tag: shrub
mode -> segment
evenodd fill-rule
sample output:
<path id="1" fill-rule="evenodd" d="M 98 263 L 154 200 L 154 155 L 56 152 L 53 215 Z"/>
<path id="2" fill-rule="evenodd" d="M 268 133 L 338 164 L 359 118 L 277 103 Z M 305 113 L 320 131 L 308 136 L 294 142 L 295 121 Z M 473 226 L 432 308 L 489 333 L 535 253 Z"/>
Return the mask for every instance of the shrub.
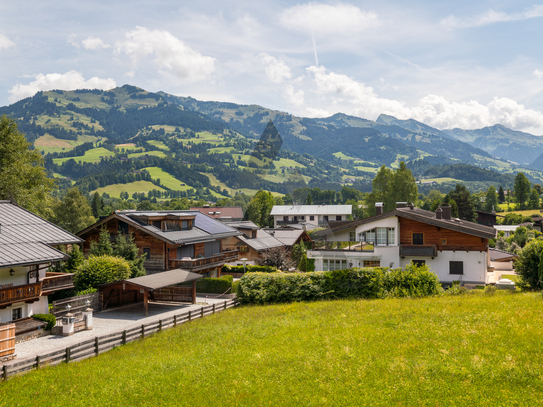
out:
<path id="1" fill-rule="evenodd" d="M 276 272 L 278 268 L 268 266 L 252 265 L 247 265 L 246 267 L 246 271 L 249 272 Z M 226 264 L 222 267 L 221 272 L 238 273 L 244 273 L 244 267 L 242 266 L 234 266 L 227 264 Z"/>
<path id="2" fill-rule="evenodd" d="M 306 255 L 305 253 L 301 255 L 301 260 L 299 261 L 298 270 L 302 272 L 306 272 L 307 270 L 307 260 L 308 260 Z"/>
<path id="3" fill-rule="evenodd" d="M 123 280 L 131 277 L 131 271 L 129 262 L 122 258 L 104 255 L 100 256 L 96 256 L 90 255 L 77 269 L 74 278 L 75 287 L 78 291 L 85 290 L 89 288 L 96 288 L 102 284 Z"/>
<path id="4" fill-rule="evenodd" d="M 96 288 L 87 288 L 87 289 L 80 291 L 76 292 L 75 296 L 82 296 L 94 293 L 98 291 Z"/>
<path id="5" fill-rule="evenodd" d="M 398 269 L 392 270 L 384 268 L 354 268 L 342 270 L 319 272 L 295 273 L 255 273 L 245 274 L 240 280 L 240 285 L 238 291 L 238 299 L 245 304 L 259 304 L 289 302 L 324 299 L 357 298 L 383 298 L 387 296 L 412 296 L 419 297 L 441 293 L 441 289 L 437 276 L 424 267 L 409 266 L 405 269 Z"/>
<path id="6" fill-rule="evenodd" d="M 518 252 L 519 259 L 516 263 L 515 268 L 516 271 L 528 285 L 534 288 L 538 286 L 539 278 L 539 266 L 541 259 L 541 253 L 543 250 L 543 241 L 535 239 L 528 242 L 523 249 Z"/>
<path id="7" fill-rule="evenodd" d="M 239 280 L 232 282 L 232 292 L 233 294 L 237 294 L 239 290 L 240 282 Z"/>
<path id="8" fill-rule="evenodd" d="M 56 319 L 55 315 L 49 314 L 35 314 L 31 316 L 33 317 L 32 318 L 42 321 L 47 322 L 47 324 L 45 328 L 45 330 L 51 330 L 56 324 Z"/>
<path id="9" fill-rule="evenodd" d="M 206 278 L 200 279 L 196 281 L 196 288 L 197 292 L 222 294 L 230 288 L 232 287 L 233 277 L 229 275 L 225 275 L 218 278 Z"/>

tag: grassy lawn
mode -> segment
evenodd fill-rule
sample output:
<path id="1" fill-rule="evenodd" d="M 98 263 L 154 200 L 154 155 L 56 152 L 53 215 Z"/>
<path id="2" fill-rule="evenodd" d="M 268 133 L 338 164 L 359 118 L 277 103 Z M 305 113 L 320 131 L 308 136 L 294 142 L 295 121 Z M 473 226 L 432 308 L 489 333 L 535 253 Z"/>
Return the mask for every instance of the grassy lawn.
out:
<path id="1" fill-rule="evenodd" d="M 99 162 L 101 158 L 99 157 L 109 157 L 114 155 L 114 153 L 102 147 L 97 147 L 99 148 L 94 148 L 86 151 L 84 155 L 82 156 L 59 158 L 52 159 L 54 163 L 59 165 L 73 158 L 76 162 L 82 161 L 80 162 L 86 162 L 90 163 L 95 162 Z"/>
<path id="2" fill-rule="evenodd" d="M 184 191 L 192 188 L 185 183 L 177 179 L 168 173 L 163 171 L 160 167 L 146 167 L 145 169 L 150 173 L 151 177 L 155 180 L 160 179 L 161 184 L 173 190 Z M 181 183 L 186 184 L 183 186 L 181 186 Z"/>
<path id="3" fill-rule="evenodd" d="M 164 189 L 157 186 L 148 181 L 142 181 L 136 181 L 131 183 L 123 184 L 115 184 L 109 185 L 105 187 L 100 187 L 91 193 L 97 192 L 101 195 L 105 192 L 111 196 L 116 197 L 120 197 L 120 192 L 128 192 L 129 196 L 136 192 L 147 192 L 154 189 L 164 191 Z"/>
<path id="4" fill-rule="evenodd" d="M 470 295 L 437 297 L 420 299 L 351 300 L 266 306 L 241 307 L 171 329 L 88 360 L 35 371 L 0 384 L 0 406 L 92 406 L 221 405 L 258 406 L 292 405 L 296 406 L 435 405 L 540 405 L 543 388 L 543 348 L 541 344 L 543 320 L 540 294 L 499 292 L 490 297 L 479 291 Z"/>

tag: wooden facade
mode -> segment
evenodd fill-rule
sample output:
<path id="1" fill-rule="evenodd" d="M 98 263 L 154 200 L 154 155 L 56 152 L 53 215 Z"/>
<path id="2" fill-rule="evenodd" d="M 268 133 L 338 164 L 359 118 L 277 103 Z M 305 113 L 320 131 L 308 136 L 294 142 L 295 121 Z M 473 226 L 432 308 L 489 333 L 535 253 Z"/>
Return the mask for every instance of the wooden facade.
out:
<path id="1" fill-rule="evenodd" d="M 0 325 L 0 358 L 15 354 L 15 332 L 16 328 L 15 324 L 11 323 L 4 323 Z"/>
<path id="2" fill-rule="evenodd" d="M 400 245 L 413 245 L 413 234 L 422 234 L 423 238 L 423 245 L 435 245 L 438 251 L 488 251 L 488 239 L 483 238 L 452 230 L 405 218 L 399 217 L 400 229 Z"/>

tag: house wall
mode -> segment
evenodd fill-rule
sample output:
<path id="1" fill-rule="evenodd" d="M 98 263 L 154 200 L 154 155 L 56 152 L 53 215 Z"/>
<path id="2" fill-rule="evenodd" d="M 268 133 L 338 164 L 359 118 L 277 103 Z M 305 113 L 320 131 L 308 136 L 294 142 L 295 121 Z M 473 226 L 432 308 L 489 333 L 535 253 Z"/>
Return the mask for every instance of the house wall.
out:
<path id="1" fill-rule="evenodd" d="M 8 322 L 12 320 L 12 313 L 13 309 L 20 308 L 22 313 L 22 318 L 26 318 L 35 314 L 48 314 L 48 300 L 46 296 L 41 296 L 43 297 L 39 297 L 39 301 L 37 301 L 31 304 L 27 304 L 24 302 L 16 303 L 4 309 L 0 309 L 0 322 Z"/>
<path id="2" fill-rule="evenodd" d="M 324 222 L 325 216 L 328 216 L 328 221 L 336 221 L 336 216 L 340 215 L 307 215 L 301 214 L 296 216 L 299 223 L 304 222 L 309 225 L 318 226 L 319 222 Z M 290 220 L 290 221 L 294 220 L 294 215 L 287 216 L 285 215 L 274 215 L 274 228 L 278 228 L 278 221 L 286 220 Z M 341 221 L 347 220 L 347 215 L 341 215 Z M 313 220 L 309 220 L 311 216 L 315 217 Z M 305 218 L 304 220 L 300 220 L 303 215 Z"/>

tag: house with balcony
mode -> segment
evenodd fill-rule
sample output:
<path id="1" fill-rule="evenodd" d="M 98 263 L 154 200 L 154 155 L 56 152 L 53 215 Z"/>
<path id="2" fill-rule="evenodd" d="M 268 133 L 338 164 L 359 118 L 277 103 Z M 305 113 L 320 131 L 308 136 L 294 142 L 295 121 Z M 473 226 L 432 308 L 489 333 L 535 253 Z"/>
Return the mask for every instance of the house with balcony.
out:
<path id="1" fill-rule="evenodd" d="M 383 213 L 383 203 L 376 203 L 376 215 L 365 219 L 332 224 L 329 228 L 319 233 L 322 240 L 313 242 L 313 249 L 307 252 L 308 258 L 315 259 L 316 270 L 336 270 L 354 267 L 404 267 L 410 263 L 425 264 L 436 274 L 442 284 L 449 285 L 457 281 L 467 285 L 484 285 L 492 281 L 493 269 L 490 264 L 488 240 L 495 237 L 496 232 L 494 228 L 451 217 L 450 206 L 442 206 L 435 212 L 426 211 L 404 203 L 398 203 L 395 210 Z"/>
<path id="2" fill-rule="evenodd" d="M 218 277 L 223 264 L 238 259 L 238 251 L 234 249 L 226 249 L 224 245 L 224 239 L 242 234 L 238 230 L 231 227 L 198 211 L 173 210 L 169 211 L 142 211 L 126 210 L 116 212 L 76 234 L 84 240 L 83 249 L 84 253 L 88 256 L 91 241 L 97 241 L 102 227 L 109 232 L 111 241 L 115 241 L 116 234 L 131 234 L 141 254 L 147 254 L 143 265 L 147 273 L 151 274 L 176 269 L 181 269 L 211 277 Z"/>
<path id="3" fill-rule="evenodd" d="M 225 240 L 226 247 L 239 252 L 239 258 L 235 260 L 240 260 L 243 258 L 250 262 L 252 262 L 267 250 L 279 247 L 283 248 L 287 246 L 275 237 L 274 238 L 274 233 L 262 229 L 257 225 L 251 221 L 241 221 L 237 222 L 227 222 L 225 224 L 236 229 L 241 232 L 239 235 L 231 237 Z"/>
<path id="4" fill-rule="evenodd" d="M 43 324 L 30 318 L 33 314 L 48 314 L 48 296 L 56 291 L 73 288 L 73 274 L 48 272 L 49 268 L 56 262 L 66 260 L 70 257 L 57 248 L 61 245 L 69 245 L 83 243 L 81 239 L 9 201 L 0 201 L 0 322 L 6 322 L 15 321 L 17 335 L 21 333 L 22 326 L 27 331 L 33 329 L 33 323 Z"/>
<path id="5" fill-rule="evenodd" d="M 274 217 L 274 229 L 284 225 L 305 225 L 305 229 L 309 230 L 320 227 L 327 227 L 329 222 L 346 221 L 352 213 L 352 205 L 274 205 L 270 215 Z"/>

